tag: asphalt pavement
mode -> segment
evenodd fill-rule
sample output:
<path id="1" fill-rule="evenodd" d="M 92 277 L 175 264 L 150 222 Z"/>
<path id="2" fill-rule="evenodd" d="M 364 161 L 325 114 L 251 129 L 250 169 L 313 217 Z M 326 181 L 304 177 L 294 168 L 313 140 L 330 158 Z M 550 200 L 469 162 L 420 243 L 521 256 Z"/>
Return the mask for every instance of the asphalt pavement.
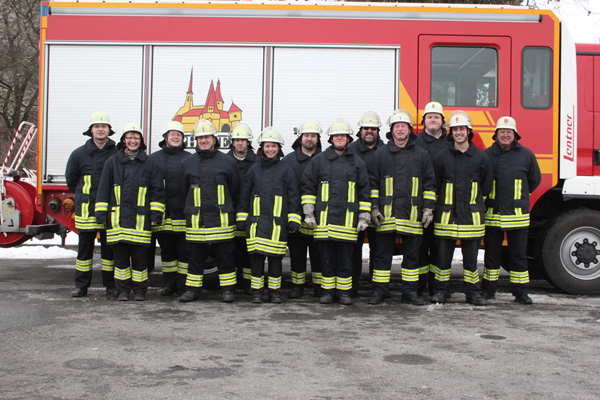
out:
<path id="1" fill-rule="evenodd" d="M 564 295 L 543 281 L 532 281 L 531 294 L 535 305 L 527 306 L 513 303 L 506 274 L 501 275 L 498 299 L 488 307 L 475 307 L 465 304 L 459 268 L 453 269 L 451 288 L 455 292 L 449 304 L 417 307 L 401 303 L 397 270 L 392 277 L 392 297 L 380 306 L 367 306 L 368 282 L 364 281 L 354 306 L 322 305 L 307 290 L 301 300 L 286 299 L 289 282 L 289 259 L 284 260 L 284 304 L 251 304 L 249 296 L 238 294 L 234 304 L 222 304 L 218 291 L 205 291 L 200 301 L 180 304 L 175 297 L 159 297 L 161 281 L 159 270 L 151 275 L 151 285 L 146 302 L 119 302 L 106 298 L 99 282 L 99 268 L 95 265 L 93 286 L 85 298 L 70 298 L 74 273 L 74 259 L 29 260 L 9 259 L 0 261 L 0 399 L 449 399 L 600 399 L 598 372 L 600 364 L 600 297 Z"/>

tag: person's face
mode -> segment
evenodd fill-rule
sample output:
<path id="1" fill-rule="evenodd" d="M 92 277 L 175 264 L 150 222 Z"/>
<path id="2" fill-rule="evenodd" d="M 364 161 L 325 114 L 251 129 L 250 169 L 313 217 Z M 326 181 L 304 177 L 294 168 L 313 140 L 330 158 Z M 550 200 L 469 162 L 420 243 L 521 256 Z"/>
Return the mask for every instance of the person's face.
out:
<path id="1" fill-rule="evenodd" d="M 107 124 L 93 124 L 91 128 L 91 130 L 92 136 L 95 141 L 104 141 L 108 139 L 108 137 L 110 130 L 110 126 Z"/>
<path id="2" fill-rule="evenodd" d="M 182 144 L 183 140 L 183 135 L 180 131 L 174 130 L 172 130 L 167 133 L 166 138 L 167 145 L 170 147 L 178 147 Z"/>
<path id="3" fill-rule="evenodd" d="M 124 138 L 124 140 L 126 147 L 129 152 L 135 152 L 139 147 L 141 143 L 141 136 L 139 133 L 135 132 L 127 132 Z"/>
<path id="4" fill-rule="evenodd" d="M 263 152 L 267 158 L 271 158 L 271 159 L 276 157 L 279 151 L 279 145 L 276 143 L 270 142 L 266 142 L 262 144 Z"/>
<path id="5" fill-rule="evenodd" d="M 500 147 L 505 150 L 510 148 L 515 139 L 515 134 L 513 129 L 507 129 L 503 128 L 498 130 L 496 134 L 496 139 Z"/>
<path id="6" fill-rule="evenodd" d="M 347 145 L 349 141 L 349 136 L 346 134 L 336 134 L 331 137 L 332 141 L 332 144 L 335 150 L 344 150 Z"/>
<path id="7" fill-rule="evenodd" d="M 392 132 L 395 144 L 399 146 L 404 146 L 407 142 L 409 138 L 410 132 L 410 128 L 408 124 L 404 122 L 396 122 L 392 128 Z"/>
<path id="8" fill-rule="evenodd" d="M 247 154 L 248 150 L 249 144 L 248 140 L 244 139 L 233 139 L 232 142 L 233 149 L 235 154 L 240 154 L 242 155 Z"/>
<path id="9" fill-rule="evenodd" d="M 454 127 L 452 128 L 452 132 L 454 140 L 455 143 L 460 145 L 466 143 L 468 140 L 468 128 L 465 126 L 457 126 L 459 127 Z"/>
<path id="10" fill-rule="evenodd" d="M 216 140 L 214 136 L 212 135 L 203 135 L 205 136 L 200 136 L 196 138 L 197 147 L 201 150 L 211 150 L 214 146 Z"/>
<path id="11" fill-rule="evenodd" d="M 372 127 L 361 127 L 360 136 L 364 143 L 368 145 L 375 144 L 377 141 L 379 136 L 378 133 L 378 128 Z"/>
<path id="12" fill-rule="evenodd" d="M 303 135 L 302 133 L 301 143 L 302 147 L 307 150 L 310 151 L 314 150 L 316 148 L 318 140 L 318 135 L 315 133 L 304 133 Z"/>
<path id="13" fill-rule="evenodd" d="M 442 128 L 443 121 L 442 117 L 440 114 L 436 113 L 429 113 L 425 115 L 425 122 L 424 120 L 426 130 L 433 132 L 433 131 L 437 131 Z"/>

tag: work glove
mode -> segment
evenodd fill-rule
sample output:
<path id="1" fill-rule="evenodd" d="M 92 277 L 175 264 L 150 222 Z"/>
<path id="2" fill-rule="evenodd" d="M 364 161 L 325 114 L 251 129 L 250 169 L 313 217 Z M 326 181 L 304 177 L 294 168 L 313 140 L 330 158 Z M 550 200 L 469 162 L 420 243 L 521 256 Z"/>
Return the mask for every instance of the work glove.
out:
<path id="1" fill-rule="evenodd" d="M 384 218 L 382 214 L 380 212 L 378 208 L 379 207 L 373 207 L 371 211 L 371 222 L 377 227 L 381 226 L 380 225 L 380 222 L 384 220 Z"/>
<path id="2" fill-rule="evenodd" d="M 300 229 L 300 225 L 296 222 L 291 222 L 288 227 L 290 231 L 295 232 L 296 232 Z"/>
<path id="3" fill-rule="evenodd" d="M 361 232 L 365 230 L 368 226 L 368 222 L 370 218 L 370 213 L 368 212 L 361 212 L 359 215 L 357 227 L 357 231 Z"/>
<path id="4" fill-rule="evenodd" d="M 304 220 L 307 225 L 313 228 L 316 228 L 317 226 L 316 220 L 314 215 L 315 205 L 311 203 L 308 203 L 303 205 Z"/>
<path id="5" fill-rule="evenodd" d="M 433 220 L 433 209 L 428 208 L 424 208 L 426 209 L 423 209 L 423 213 L 422 222 L 425 229 L 430 225 Z"/>

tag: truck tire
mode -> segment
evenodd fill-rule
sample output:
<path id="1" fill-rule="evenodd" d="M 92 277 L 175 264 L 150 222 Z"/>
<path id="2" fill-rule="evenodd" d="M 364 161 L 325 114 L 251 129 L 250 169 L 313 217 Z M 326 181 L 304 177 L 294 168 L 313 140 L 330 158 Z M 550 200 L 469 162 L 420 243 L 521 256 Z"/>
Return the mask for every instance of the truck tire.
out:
<path id="1" fill-rule="evenodd" d="M 582 295 L 600 295 L 600 211 L 588 209 L 578 209 L 564 213 L 556 218 L 547 231 L 541 248 L 543 263 L 550 282 L 554 285 L 567 293 Z"/>

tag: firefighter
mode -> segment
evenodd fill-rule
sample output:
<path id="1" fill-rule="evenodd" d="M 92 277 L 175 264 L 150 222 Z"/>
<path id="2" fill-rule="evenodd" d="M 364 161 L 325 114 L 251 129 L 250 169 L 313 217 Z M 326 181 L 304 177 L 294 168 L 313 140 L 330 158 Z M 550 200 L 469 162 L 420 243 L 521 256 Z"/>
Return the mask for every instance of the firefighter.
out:
<path id="1" fill-rule="evenodd" d="M 94 212 L 98 186 L 104 165 L 107 159 L 117 152 L 116 143 L 108 137 L 115 133 L 112 129 L 108 115 L 103 112 L 96 112 L 91 115 L 90 125 L 83 135 L 91 137 L 84 145 L 79 147 L 71 153 L 67 163 L 65 176 L 68 189 L 75 194 L 75 226 L 79 232 L 78 251 L 76 261 L 75 288 L 71 293 L 71 297 L 82 297 L 86 295 L 92 279 L 94 240 L 99 234 L 101 247 L 101 271 L 103 285 L 108 296 L 113 297 L 117 295 L 114 280 L 114 257 L 112 249 L 107 245 L 105 227 L 97 222 Z"/>
<path id="2" fill-rule="evenodd" d="M 415 145 L 427 151 L 432 159 L 442 150 L 448 147 L 447 133 L 444 127 L 445 119 L 442 105 L 438 102 L 428 102 L 425 107 L 423 117 L 421 123 L 425 128 L 416 136 Z M 434 274 L 429 272 L 435 268 L 437 255 L 435 245 L 433 223 L 423 230 L 421 246 L 419 252 L 419 286 L 418 293 L 423 294 L 429 284 L 429 294 L 433 296 L 432 285 L 433 287 Z"/>
<path id="3" fill-rule="evenodd" d="M 284 142 L 280 134 L 268 126 L 260 135 L 258 155 L 261 162 L 251 167 L 243 184 L 236 221 L 239 230 L 245 229 L 248 248 L 251 258 L 251 275 L 252 303 L 261 303 L 264 284 L 264 260 L 268 257 L 268 286 L 270 303 L 281 303 L 282 260 L 286 252 L 288 230 L 295 232 L 299 230 L 301 220 L 298 182 L 292 169 L 288 164 L 280 163 Z"/>
<path id="4" fill-rule="evenodd" d="M 230 151 L 226 154 L 235 160 L 239 173 L 241 183 L 245 182 L 247 173 L 250 167 L 260 161 L 254 152 L 252 146 L 253 135 L 250 127 L 246 124 L 241 122 L 236 124 L 230 136 Z M 237 280 L 241 285 L 245 293 L 250 294 L 250 284 L 251 274 L 250 257 L 247 250 L 246 235 L 245 230 L 235 230 L 235 243 L 234 258 L 237 274 Z M 234 204 L 238 205 L 238 198 L 235 198 Z"/>
<path id="5" fill-rule="evenodd" d="M 184 127 L 179 121 L 172 121 L 167 124 L 162 141 L 158 144 L 161 150 L 153 153 L 150 157 L 160 169 L 166 192 L 166 208 L 163 223 L 152 227 L 153 233 L 161 248 L 161 261 L 164 286 L 158 293 L 162 296 L 168 296 L 176 293 L 183 294 L 185 287 L 188 264 L 187 244 L 185 238 L 185 216 L 183 212 L 184 199 L 177 187 L 177 175 L 180 163 L 191 154 L 185 151 L 184 138 Z"/>
<path id="6" fill-rule="evenodd" d="M 435 175 L 431 158 L 426 151 L 415 145 L 416 136 L 413 130 L 413 120 L 406 110 L 396 110 L 388 120 L 390 130 L 385 137 L 389 140 L 385 146 L 376 151 L 368 167 L 372 206 L 371 214 L 372 222 L 377 228 L 377 236 L 372 283 L 372 296 L 367 300 L 368 304 L 380 304 L 387 293 L 390 280 L 393 254 L 396 235 L 401 235 L 403 252 L 402 271 L 402 302 L 420 306 L 425 304 L 423 297 L 417 294 L 419 275 L 419 248 L 424 228 L 428 227 L 433 219 L 433 209 L 435 202 Z"/>
<path id="7" fill-rule="evenodd" d="M 290 233 L 288 237 L 288 245 L 290 254 L 292 287 L 287 297 L 294 299 L 302 296 L 304 287 L 306 280 L 307 260 L 306 255 L 308 250 L 310 258 L 311 276 L 314 287 L 314 293 L 316 297 L 320 297 L 321 278 L 320 255 L 317 246 L 314 241 L 314 228 L 302 221 L 299 232 Z M 294 152 L 287 155 L 282 159 L 283 163 L 289 164 L 295 173 L 298 184 L 300 183 L 304 169 L 308 166 L 313 157 L 321 153 L 321 145 L 320 138 L 322 131 L 318 121 L 304 121 L 298 132 L 299 137 L 295 141 L 292 146 Z"/>
<path id="8" fill-rule="evenodd" d="M 434 231 L 438 253 L 438 261 L 433 271 L 435 275 L 434 286 L 434 294 L 430 300 L 434 303 L 444 303 L 450 298 L 449 285 L 452 260 L 457 239 L 461 241 L 466 299 L 467 303 L 477 306 L 483 306 L 488 304 L 481 294 L 477 262 L 479 243 L 485 232 L 485 223 L 484 218 L 485 206 L 483 200 L 491 191 L 493 182 L 493 172 L 488 156 L 472 143 L 473 133 L 470 119 L 465 112 L 450 116 L 448 139 L 452 145 L 438 153 L 434 160 L 437 185 L 437 199 L 434 216 Z"/>
<path id="9" fill-rule="evenodd" d="M 372 111 L 367 111 L 362 115 L 358 124 L 359 130 L 357 134 L 358 139 L 347 147 L 362 159 L 367 167 L 377 148 L 382 148 L 384 144 L 379 135 L 380 132 L 381 122 L 379 115 Z M 358 233 L 357 241 L 354 248 L 353 253 L 352 293 L 355 297 L 358 293 L 359 280 L 362 273 L 362 258 L 365 230 Z M 376 241 L 377 237 L 375 227 L 371 224 L 366 230 L 369 244 L 369 272 L 372 273 L 375 254 Z"/>
<path id="10" fill-rule="evenodd" d="M 204 268 L 209 249 L 209 245 L 213 247 L 218 267 L 221 292 L 223 302 L 235 302 L 236 273 L 233 254 L 235 223 L 234 200 L 238 194 L 240 185 L 239 171 L 234 160 L 218 150 L 217 130 L 210 120 L 200 119 L 194 124 L 193 133 L 196 139 L 196 152 L 181 163 L 178 178 L 178 186 L 185 201 L 184 213 L 186 214 L 186 239 L 188 243 L 189 257 L 188 273 L 186 281 L 186 291 L 178 300 L 182 302 L 189 302 L 199 299 L 202 288 Z"/>
<path id="11" fill-rule="evenodd" d="M 319 244 L 321 259 L 322 281 L 322 295 L 319 300 L 321 304 L 331 304 L 334 300 L 334 294 L 338 297 L 340 304 L 349 305 L 353 303 L 350 293 L 352 286 L 352 256 L 358 233 L 366 229 L 370 218 L 370 193 L 367 170 L 363 160 L 347 146 L 352 140 L 352 129 L 345 120 L 338 119 L 328 129 L 328 142 L 332 145 L 321 153 L 315 156 L 303 173 L 301 184 L 301 200 L 306 223 L 314 228 L 314 238 Z"/>
<path id="12" fill-rule="evenodd" d="M 500 117 L 497 123 L 495 133 L 492 138 L 496 142 L 484 152 L 489 156 L 493 170 L 494 182 L 493 188 L 486 201 L 485 228 L 485 264 L 482 282 L 483 297 L 489 300 L 494 300 L 499 273 L 502 245 L 505 235 L 508 241 L 508 265 L 511 289 L 517 303 L 532 304 L 532 300 L 528 295 L 529 276 L 526 257 L 528 230 L 530 221 L 529 210 L 529 196 L 541 182 L 540 168 L 534 154 L 518 142 L 521 138 L 517 131 L 516 121 L 510 116 Z"/>
<path id="13" fill-rule="evenodd" d="M 165 193 L 162 174 L 159 167 L 147 155 L 141 128 L 135 123 L 129 123 L 124 128 L 118 147 L 119 151 L 106 162 L 100 181 L 95 209 L 97 221 L 107 225 L 107 243 L 112 246 L 115 257 L 115 278 L 116 288 L 119 292 L 118 301 L 128 301 L 130 292 L 133 291 L 136 301 L 144 301 L 148 285 L 148 248 L 151 242 L 151 226 L 162 224 L 165 208 Z"/>

